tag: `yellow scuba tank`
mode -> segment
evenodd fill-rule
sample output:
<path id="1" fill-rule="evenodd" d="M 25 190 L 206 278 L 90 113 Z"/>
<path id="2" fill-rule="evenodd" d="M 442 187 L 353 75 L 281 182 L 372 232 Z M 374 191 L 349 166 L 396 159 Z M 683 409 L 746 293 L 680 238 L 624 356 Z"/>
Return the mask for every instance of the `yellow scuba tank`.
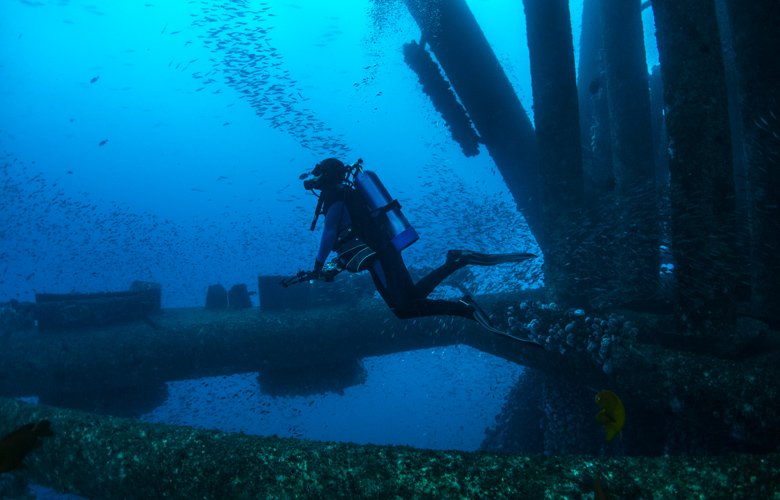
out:
<path id="1" fill-rule="evenodd" d="M 361 170 L 355 176 L 354 185 L 357 191 L 365 200 L 370 210 L 372 218 L 377 219 L 384 229 L 385 235 L 396 250 L 401 251 L 419 239 L 419 235 L 409 222 L 401 211 L 401 206 L 397 199 L 393 199 L 374 171 Z"/>

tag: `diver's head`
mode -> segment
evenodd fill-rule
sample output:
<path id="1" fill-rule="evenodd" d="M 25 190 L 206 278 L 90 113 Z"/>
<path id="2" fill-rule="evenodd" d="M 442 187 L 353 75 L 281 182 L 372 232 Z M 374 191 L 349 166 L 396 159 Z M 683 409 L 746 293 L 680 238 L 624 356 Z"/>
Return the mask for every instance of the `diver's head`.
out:
<path id="1" fill-rule="evenodd" d="M 347 169 L 341 161 L 335 158 L 328 158 L 317 164 L 312 171 L 306 174 L 302 175 L 304 189 L 311 190 L 326 190 L 337 187 L 346 179 Z"/>

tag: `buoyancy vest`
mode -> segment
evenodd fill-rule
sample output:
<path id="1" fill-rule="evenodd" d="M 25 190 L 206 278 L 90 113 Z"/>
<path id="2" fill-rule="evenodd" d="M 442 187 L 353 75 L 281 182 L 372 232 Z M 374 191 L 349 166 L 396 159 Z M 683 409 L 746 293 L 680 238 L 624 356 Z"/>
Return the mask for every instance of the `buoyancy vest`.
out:
<path id="1" fill-rule="evenodd" d="M 390 243 L 381 224 L 372 215 L 370 207 L 364 197 L 353 187 L 346 187 L 344 193 L 344 201 L 352 221 L 352 230 L 355 236 L 359 238 L 375 251 L 383 250 Z"/>

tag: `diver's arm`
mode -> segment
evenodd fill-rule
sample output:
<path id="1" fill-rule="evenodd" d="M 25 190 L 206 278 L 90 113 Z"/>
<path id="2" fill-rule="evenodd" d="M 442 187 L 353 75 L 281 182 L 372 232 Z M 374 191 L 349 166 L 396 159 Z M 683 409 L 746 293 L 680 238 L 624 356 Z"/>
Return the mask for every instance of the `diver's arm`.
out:
<path id="1" fill-rule="evenodd" d="M 343 201 L 337 201 L 330 206 L 325 217 L 325 223 L 321 239 L 320 246 L 315 263 L 315 270 L 321 270 L 322 267 L 333 248 L 337 240 L 339 230 L 339 226 L 345 207 Z"/>

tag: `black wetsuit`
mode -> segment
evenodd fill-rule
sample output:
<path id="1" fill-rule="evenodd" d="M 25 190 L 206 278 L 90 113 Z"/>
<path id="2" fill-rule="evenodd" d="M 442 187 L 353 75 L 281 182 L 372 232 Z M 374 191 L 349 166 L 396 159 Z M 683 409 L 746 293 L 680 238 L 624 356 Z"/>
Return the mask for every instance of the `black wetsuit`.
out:
<path id="1" fill-rule="evenodd" d="M 414 283 L 399 251 L 388 241 L 382 241 L 381 237 L 372 234 L 367 220 L 359 220 L 361 214 L 355 214 L 355 223 L 348 207 L 350 191 L 342 188 L 321 195 L 326 196 L 323 208 L 325 215 L 325 225 L 317 258 L 318 263 L 323 264 L 337 243 L 339 233 L 351 227 L 377 253 L 368 268 L 378 292 L 396 316 L 403 319 L 435 315 L 451 315 L 474 319 L 474 310 L 462 301 L 453 301 L 429 299 L 428 295 L 448 276 L 465 265 L 462 261 L 453 260 L 446 262 L 423 278 Z"/>

